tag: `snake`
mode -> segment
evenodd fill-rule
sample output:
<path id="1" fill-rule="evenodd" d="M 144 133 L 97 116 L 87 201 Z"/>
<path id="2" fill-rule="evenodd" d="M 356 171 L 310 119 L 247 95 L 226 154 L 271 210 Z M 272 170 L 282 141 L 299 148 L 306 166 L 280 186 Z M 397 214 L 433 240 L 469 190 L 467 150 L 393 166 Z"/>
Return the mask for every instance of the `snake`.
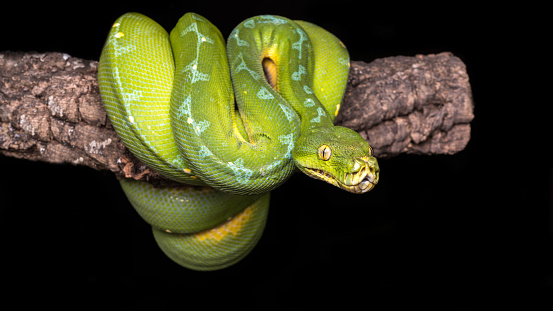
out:
<path id="1" fill-rule="evenodd" d="M 100 95 L 111 124 L 129 151 L 150 169 L 177 183 L 165 186 L 130 178 L 120 178 L 120 184 L 131 205 L 151 227 L 156 242 L 162 251 L 175 263 L 192 270 L 208 271 L 226 268 L 242 260 L 255 247 L 263 232 L 268 218 L 271 191 L 280 186 L 297 171 L 353 193 L 366 193 L 378 183 L 380 170 L 371 146 L 358 132 L 333 124 L 343 99 L 350 67 L 349 55 L 344 44 L 332 34 L 315 24 L 274 15 L 260 15 L 246 19 L 233 29 L 226 41 L 220 31 L 207 18 L 195 13 L 185 13 L 169 33 L 153 19 L 139 13 L 124 13 L 112 25 L 101 53 L 98 70 Z"/>

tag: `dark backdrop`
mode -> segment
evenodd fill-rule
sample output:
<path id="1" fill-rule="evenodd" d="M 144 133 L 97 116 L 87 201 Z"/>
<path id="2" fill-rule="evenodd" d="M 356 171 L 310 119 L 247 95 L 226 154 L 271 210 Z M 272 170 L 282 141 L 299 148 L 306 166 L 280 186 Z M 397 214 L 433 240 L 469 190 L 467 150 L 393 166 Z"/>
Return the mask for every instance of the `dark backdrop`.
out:
<path id="1" fill-rule="evenodd" d="M 133 210 L 111 174 L 82 167 L 31 162 L 0 156 L 0 275 L 2 300 L 36 306 L 70 304 L 168 307 L 223 306 L 258 309 L 332 306 L 383 310 L 419 306 L 427 309 L 462 310 L 516 306 L 529 310 L 550 309 L 553 286 L 552 199 L 552 166 L 549 160 L 550 127 L 547 123 L 550 99 L 543 96 L 547 91 L 547 50 L 542 8 L 525 3 L 518 7 L 470 5 L 463 2 L 429 5 L 392 3 L 384 5 L 365 1 L 287 1 L 246 3 L 211 3 L 207 1 L 167 3 L 99 5 L 93 2 L 31 3 L 22 1 L 2 10 L 0 51 L 57 51 L 88 59 L 98 59 L 107 33 L 116 18 L 127 11 L 137 11 L 149 16 L 170 30 L 182 14 L 191 11 L 201 14 L 218 26 L 225 37 L 245 17 L 269 13 L 313 22 L 336 34 L 348 47 L 352 60 L 371 61 L 380 57 L 452 52 L 466 63 L 476 105 L 471 140 L 465 150 L 453 156 L 403 156 L 380 160 L 381 181 L 373 191 L 364 195 L 353 195 L 298 174 L 273 193 L 267 228 L 259 244 L 247 258 L 227 270 L 209 273 L 191 272 L 171 262 L 156 246 L 149 227 Z"/>

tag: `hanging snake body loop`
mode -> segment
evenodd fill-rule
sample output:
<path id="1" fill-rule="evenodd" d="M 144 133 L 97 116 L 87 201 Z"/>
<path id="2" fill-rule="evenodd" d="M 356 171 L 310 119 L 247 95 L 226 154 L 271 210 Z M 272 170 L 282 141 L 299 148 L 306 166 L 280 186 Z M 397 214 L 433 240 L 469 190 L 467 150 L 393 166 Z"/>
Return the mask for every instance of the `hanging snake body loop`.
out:
<path id="1" fill-rule="evenodd" d="M 351 192 L 363 193 L 372 189 L 379 180 L 379 166 L 368 143 L 356 132 L 333 124 L 345 90 L 349 69 L 349 56 L 343 44 L 331 34 L 311 23 L 291 20 L 279 16 L 263 15 L 246 19 L 232 31 L 226 43 L 220 31 L 204 17 L 193 13 L 186 13 L 169 34 L 156 22 L 139 13 L 126 13 L 114 23 L 101 55 L 99 69 L 99 82 L 102 99 L 111 122 L 127 148 L 150 168 L 170 179 L 185 184 L 181 187 L 155 187 L 145 182 L 121 179 L 121 186 L 137 212 L 152 226 L 156 242 L 170 258 L 179 264 L 195 270 L 215 270 L 231 266 L 249 253 L 261 236 L 268 214 L 270 192 L 288 179 L 297 168 L 311 177 L 323 180 Z"/>

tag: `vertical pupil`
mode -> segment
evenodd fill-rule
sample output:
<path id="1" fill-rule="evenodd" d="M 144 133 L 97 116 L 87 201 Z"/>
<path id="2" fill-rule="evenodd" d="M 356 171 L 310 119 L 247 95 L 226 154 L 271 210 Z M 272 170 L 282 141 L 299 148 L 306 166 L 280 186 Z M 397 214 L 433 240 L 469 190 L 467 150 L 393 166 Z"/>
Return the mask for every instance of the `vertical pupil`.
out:
<path id="1" fill-rule="evenodd" d="M 326 145 L 322 145 L 318 150 L 318 152 L 319 158 L 325 161 L 329 160 L 331 156 L 331 149 Z"/>

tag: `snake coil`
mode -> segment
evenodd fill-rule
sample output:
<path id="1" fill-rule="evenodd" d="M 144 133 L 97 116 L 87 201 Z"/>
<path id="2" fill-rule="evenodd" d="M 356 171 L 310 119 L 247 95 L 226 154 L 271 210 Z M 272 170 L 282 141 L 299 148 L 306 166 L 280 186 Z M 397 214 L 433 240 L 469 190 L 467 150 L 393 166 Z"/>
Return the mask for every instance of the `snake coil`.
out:
<path id="1" fill-rule="evenodd" d="M 168 178 L 182 183 L 182 187 L 155 187 L 147 182 L 125 179 L 119 181 L 133 207 L 152 226 L 155 240 L 166 255 L 181 266 L 196 270 L 218 270 L 236 263 L 251 251 L 261 236 L 267 219 L 271 191 L 288 179 L 297 168 L 311 177 L 323 180 L 351 192 L 363 193 L 372 189 L 379 180 L 379 168 L 370 146 L 360 135 L 349 129 L 333 125 L 333 120 L 339 109 L 349 72 L 349 56 L 342 42 L 320 27 L 307 22 L 290 20 L 280 16 L 262 15 L 246 19 L 231 32 L 226 44 L 220 31 L 204 17 L 193 13 L 184 14 L 169 35 L 156 21 L 137 13 L 127 13 L 116 20 L 111 29 L 101 55 L 98 74 L 101 96 L 111 122 L 127 148 L 147 166 Z"/>

